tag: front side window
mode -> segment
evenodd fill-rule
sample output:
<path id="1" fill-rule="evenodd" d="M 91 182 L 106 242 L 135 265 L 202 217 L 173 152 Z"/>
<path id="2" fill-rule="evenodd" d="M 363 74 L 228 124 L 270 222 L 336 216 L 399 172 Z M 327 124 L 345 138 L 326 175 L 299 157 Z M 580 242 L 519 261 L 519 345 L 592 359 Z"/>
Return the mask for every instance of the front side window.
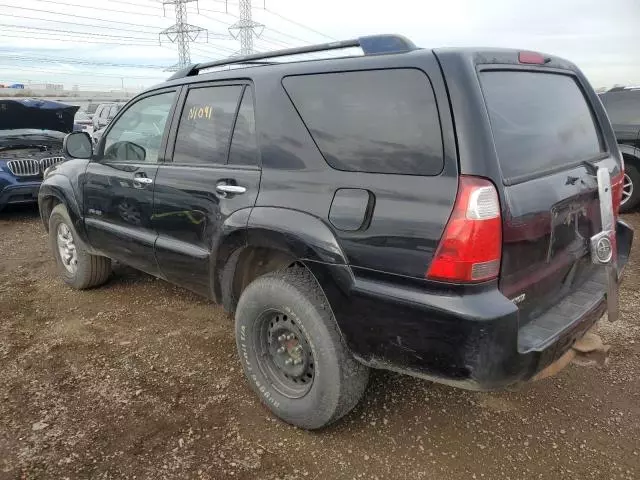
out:
<path id="1" fill-rule="evenodd" d="M 103 160 L 108 160 L 157 163 L 165 127 L 175 96 L 175 92 L 168 92 L 144 98 L 131 105 L 116 121 L 105 137 Z"/>
<path id="2" fill-rule="evenodd" d="M 243 86 L 229 86 L 200 87 L 189 90 L 180 118 L 173 157 L 174 164 L 226 164 L 231 132 Z"/>

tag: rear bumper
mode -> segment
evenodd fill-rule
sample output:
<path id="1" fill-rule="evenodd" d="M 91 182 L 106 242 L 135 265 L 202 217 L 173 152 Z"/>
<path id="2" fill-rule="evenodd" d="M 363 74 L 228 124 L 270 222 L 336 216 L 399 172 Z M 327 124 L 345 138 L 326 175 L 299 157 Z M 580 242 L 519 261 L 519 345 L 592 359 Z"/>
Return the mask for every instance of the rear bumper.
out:
<path id="1" fill-rule="evenodd" d="M 372 280 L 356 279 L 346 301 L 331 304 L 344 337 L 355 356 L 369 366 L 396 371 L 471 390 L 494 390 L 528 380 L 560 357 L 600 319 L 606 310 L 605 287 L 597 277 L 584 284 L 557 305 L 526 326 L 520 327 L 517 306 L 501 294 L 496 285 L 488 286 L 483 290 L 464 294 L 430 293 L 418 288 L 401 287 Z M 634 233 L 624 222 L 617 222 L 618 268 L 623 269 L 627 262 Z"/>
<path id="2" fill-rule="evenodd" d="M 38 197 L 38 192 L 40 187 L 41 181 L 36 181 L 34 182 L 16 184 L 11 184 L 4 187 L 0 192 L 0 210 L 8 205 L 37 203 Z"/>

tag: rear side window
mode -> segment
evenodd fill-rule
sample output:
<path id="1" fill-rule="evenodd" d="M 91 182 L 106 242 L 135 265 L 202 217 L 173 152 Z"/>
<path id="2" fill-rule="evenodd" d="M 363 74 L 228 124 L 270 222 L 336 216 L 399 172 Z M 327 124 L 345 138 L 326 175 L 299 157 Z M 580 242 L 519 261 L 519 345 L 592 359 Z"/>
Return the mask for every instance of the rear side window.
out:
<path id="1" fill-rule="evenodd" d="M 258 165 L 258 149 L 256 137 L 255 121 L 252 89 L 246 86 L 238 112 L 234 129 L 229 155 L 228 164 L 233 165 Z"/>
<path id="2" fill-rule="evenodd" d="M 232 128 L 240 95 L 242 91 L 242 86 L 217 86 L 215 87 L 202 87 L 189 90 L 180 119 L 176 140 L 173 159 L 174 163 L 201 164 L 226 164 L 227 156 Z"/>
<path id="3" fill-rule="evenodd" d="M 283 81 L 284 86 L 322 154 L 331 167 L 340 170 L 362 172 L 421 175 L 436 175 L 443 169 L 443 151 L 441 130 L 436 102 L 429 79 L 423 72 L 413 69 L 397 69 L 393 70 L 360 71 L 285 77 Z"/>
<path id="4" fill-rule="evenodd" d="M 504 179 L 509 179 L 539 173 L 598 156 L 603 151 L 592 113 L 585 97 L 573 77 L 559 74 L 508 71 L 489 71 L 480 73 L 480 79 L 490 119 L 496 149 Z"/>
<path id="5" fill-rule="evenodd" d="M 602 102 L 613 125 L 640 125 L 640 90 L 631 90 L 627 91 L 620 91 L 605 93 L 600 97 Z"/>

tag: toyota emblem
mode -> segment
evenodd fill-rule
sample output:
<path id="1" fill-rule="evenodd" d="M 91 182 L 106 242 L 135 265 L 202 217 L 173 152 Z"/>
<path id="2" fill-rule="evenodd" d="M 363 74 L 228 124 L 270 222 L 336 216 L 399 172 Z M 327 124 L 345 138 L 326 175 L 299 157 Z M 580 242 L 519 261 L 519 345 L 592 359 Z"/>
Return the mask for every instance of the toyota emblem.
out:
<path id="1" fill-rule="evenodd" d="M 604 236 L 597 241 L 595 248 L 595 254 L 598 261 L 604 264 L 609 262 L 612 258 L 613 250 L 611 241 L 608 237 Z"/>

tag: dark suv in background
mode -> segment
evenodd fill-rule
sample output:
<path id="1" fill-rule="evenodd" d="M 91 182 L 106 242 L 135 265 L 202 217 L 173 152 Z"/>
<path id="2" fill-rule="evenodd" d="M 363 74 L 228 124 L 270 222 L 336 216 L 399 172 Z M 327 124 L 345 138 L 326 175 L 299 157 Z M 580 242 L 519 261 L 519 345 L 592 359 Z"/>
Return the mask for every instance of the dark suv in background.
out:
<path id="1" fill-rule="evenodd" d="M 62 279 L 75 288 L 91 288 L 108 280 L 112 258 L 220 302 L 235 315 L 237 349 L 247 379 L 261 400 L 280 418 L 304 428 L 320 428 L 347 414 L 363 396 L 370 367 L 399 371 L 467 389 L 494 389 L 549 375 L 599 342 L 581 340 L 606 311 L 612 322 L 618 317 L 617 286 L 631 247 L 632 230 L 617 218 L 623 174 L 620 152 L 601 102 L 577 66 L 556 56 L 505 49 L 419 49 L 404 37 L 384 35 L 193 65 L 130 101 L 107 128 L 94 150 L 88 135 L 77 132 L 66 137 L 66 153 L 76 158 L 49 171 L 39 194 L 40 211 Z M 284 61 L 288 56 L 360 47 L 365 54 L 326 59 Z"/>
<path id="2" fill-rule="evenodd" d="M 600 94 L 600 98 L 606 110 L 614 130 L 625 164 L 625 174 L 621 207 L 621 211 L 626 212 L 637 206 L 640 201 L 640 87 L 615 87 L 604 93 Z"/>

